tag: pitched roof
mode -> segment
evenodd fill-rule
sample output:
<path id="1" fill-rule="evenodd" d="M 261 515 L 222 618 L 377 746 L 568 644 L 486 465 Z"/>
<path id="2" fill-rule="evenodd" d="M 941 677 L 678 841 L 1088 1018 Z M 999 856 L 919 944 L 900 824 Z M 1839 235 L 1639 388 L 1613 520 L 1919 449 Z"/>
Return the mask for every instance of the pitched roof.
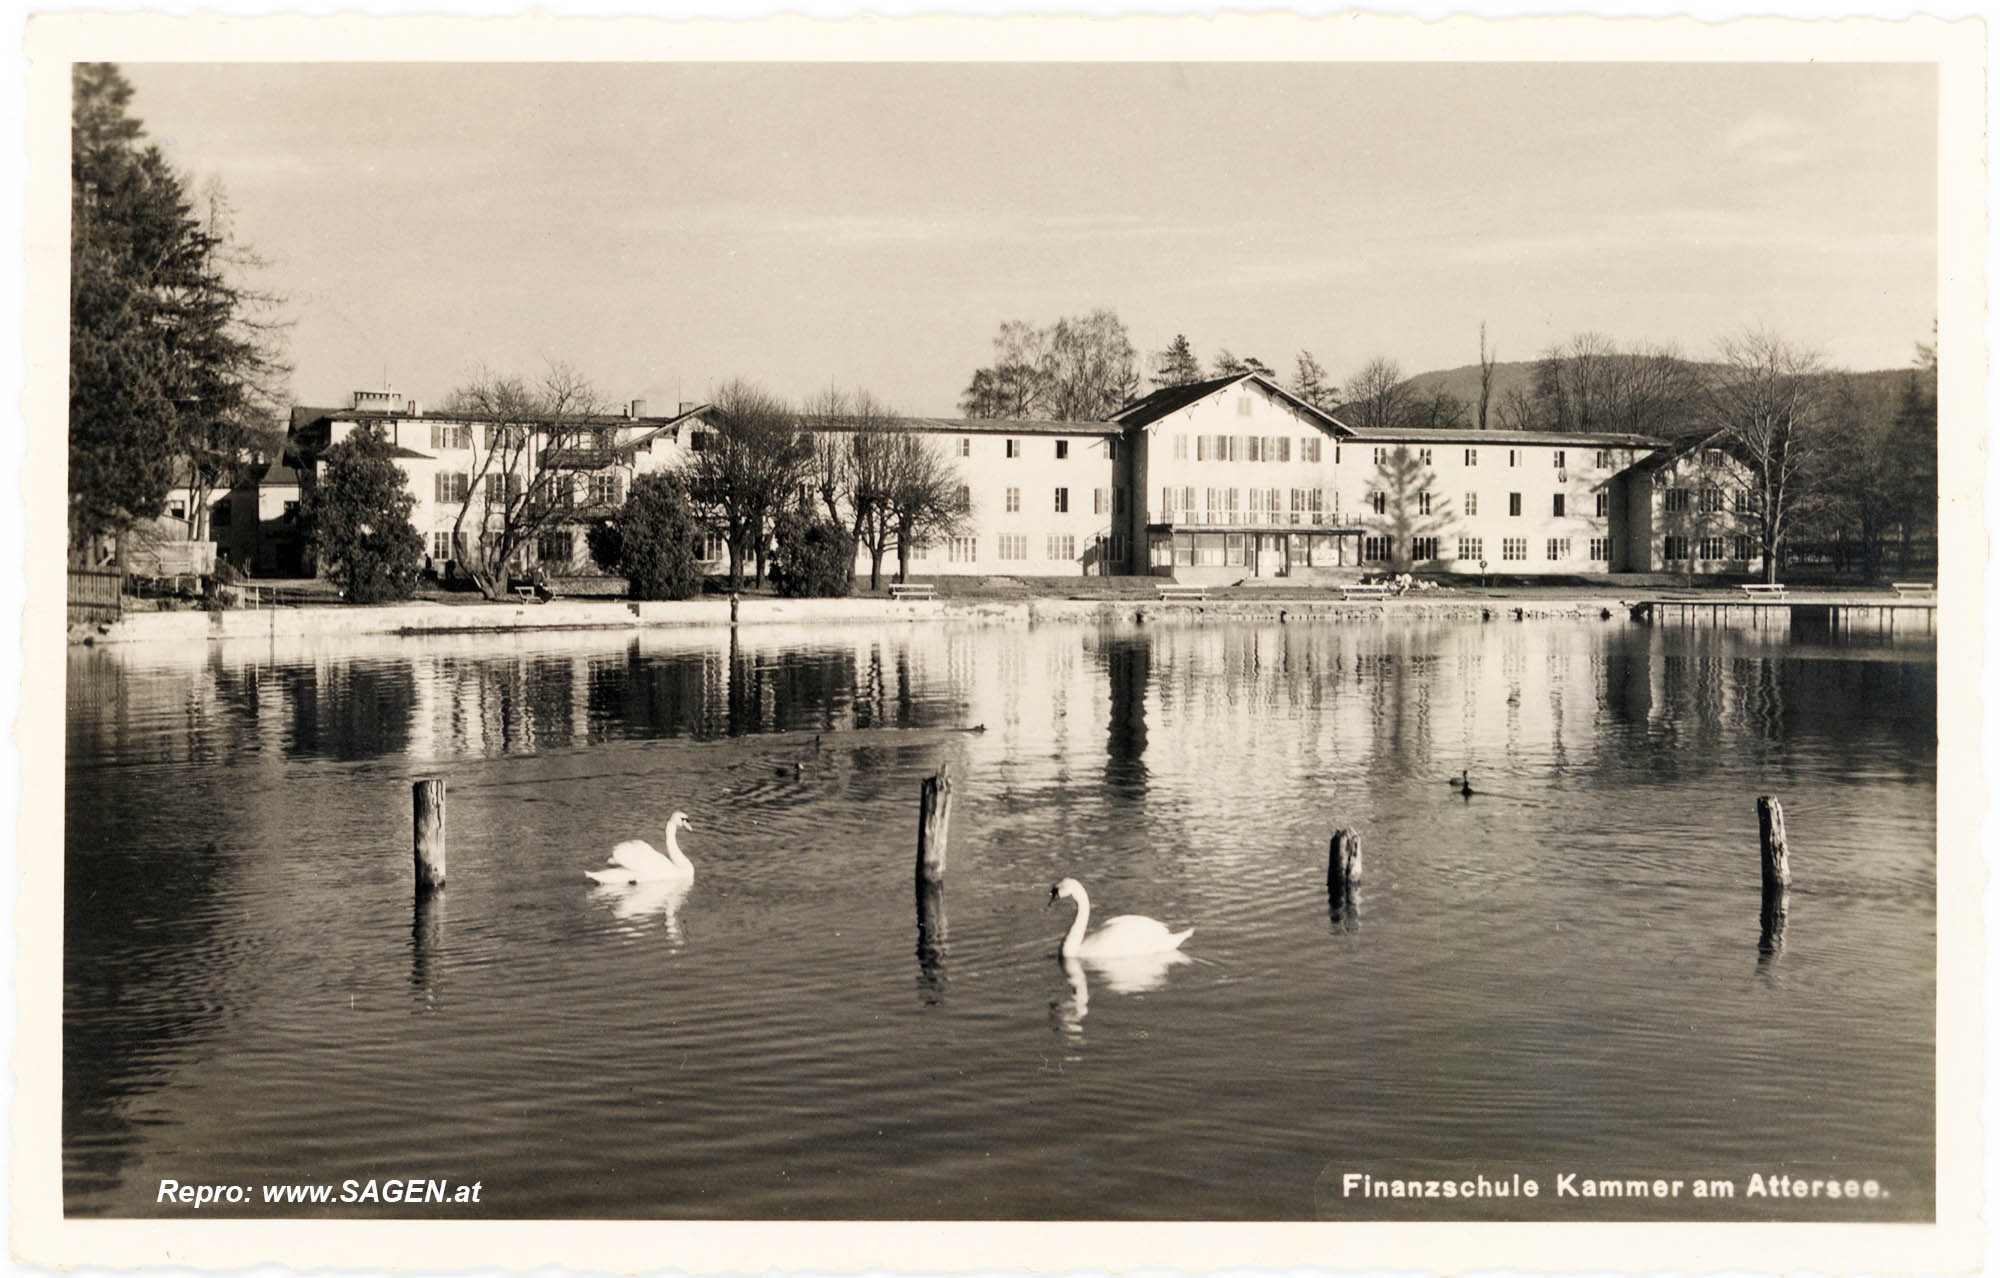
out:
<path id="1" fill-rule="evenodd" d="M 1287 390 L 1266 376 L 1253 372 L 1244 372 L 1179 386 L 1162 387 L 1112 415 L 1111 420 L 1127 427 L 1144 427 L 1232 385 L 1245 380 L 1254 381 L 1267 392 L 1324 423 L 1332 432 L 1345 432 L 1351 429 L 1346 423 Z"/>
<path id="2" fill-rule="evenodd" d="M 1545 431 L 1483 430 L 1472 428 L 1389 427 L 1351 427 L 1351 437 L 1356 442 L 1399 442 L 1510 445 L 1603 446 L 1654 449 L 1667 447 L 1666 440 L 1635 434 L 1549 432 Z"/>
<path id="3" fill-rule="evenodd" d="M 807 430 L 857 430 L 868 429 L 928 433 L 994 435 L 1051 435 L 1115 437 L 1123 434 L 1124 426 L 1113 422 L 1010 419 L 987 419 L 896 416 L 864 419 L 821 416 L 803 424 Z"/>

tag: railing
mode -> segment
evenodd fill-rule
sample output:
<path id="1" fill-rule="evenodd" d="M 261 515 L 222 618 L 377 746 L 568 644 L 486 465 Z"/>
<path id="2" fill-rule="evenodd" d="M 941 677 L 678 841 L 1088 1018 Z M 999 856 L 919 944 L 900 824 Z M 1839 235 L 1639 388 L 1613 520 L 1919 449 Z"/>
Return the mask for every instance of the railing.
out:
<path id="1" fill-rule="evenodd" d="M 70 567 L 68 571 L 67 613 L 69 624 L 97 624 L 117 621 L 122 614 L 123 570 Z"/>

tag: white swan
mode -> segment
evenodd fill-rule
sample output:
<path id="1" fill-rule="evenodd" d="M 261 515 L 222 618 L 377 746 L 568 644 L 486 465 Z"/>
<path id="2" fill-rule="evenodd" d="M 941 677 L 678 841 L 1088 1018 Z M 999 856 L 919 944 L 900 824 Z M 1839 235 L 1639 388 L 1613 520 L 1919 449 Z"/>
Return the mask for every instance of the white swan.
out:
<path id="1" fill-rule="evenodd" d="M 1175 950 L 1192 934 L 1192 928 L 1176 933 L 1155 919 L 1131 915 L 1117 916 L 1106 920 L 1096 932 L 1086 935 L 1090 912 L 1089 898 L 1082 885 L 1073 878 L 1064 878 L 1051 888 L 1050 905 L 1067 896 L 1077 902 L 1077 913 L 1060 947 L 1061 957 L 1095 958 L 1158 953 Z"/>
<path id="2" fill-rule="evenodd" d="M 643 841 L 633 840 L 619 843 L 610 854 L 609 863 L 614 868 L 586 871 L 587 876 L 602 884 L 621 884 L 643 882 L 673 882 L 692 883 L 694 868 L 677 844 L 677 830 L 692 828 L 684 812 L 676 811 L 668 820 L 665 834 L 666 850 L 664 854 Z"/>

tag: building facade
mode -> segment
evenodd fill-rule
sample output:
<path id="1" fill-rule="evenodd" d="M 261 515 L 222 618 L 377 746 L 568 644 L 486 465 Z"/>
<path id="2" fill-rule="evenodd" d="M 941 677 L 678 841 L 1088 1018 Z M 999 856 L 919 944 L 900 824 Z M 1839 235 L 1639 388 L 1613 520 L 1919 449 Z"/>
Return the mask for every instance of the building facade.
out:
<path id="1" fill-rule="evenodd" d="M 1328 581 L 1380 573 L 1574 575 L 1632 572 L 1746 573 L 1755 568 L 1754 503 L 1746 467 L 1713 446 L 1688 448 L 1637 435 L 1353 427 L 1254 373 L 1157 390 L 1102 423 L 899 417 L 870 427 L 917 434 L 957 477 L 966 517 L 955 535 L 909 549 L 908 570 L 919 576 L 1157 575 L 1203 584 Z M 364 426 L 384 434 L 418 501 L 413 518 L 436 565 L 453 559 L 452 530 L 464 506 L 492 511 L 519 497 L 519 480 L 482 465 L 497 428 L 464 414 L 432 413 L 383 393 L 360 392 L 349 409 L 297 409 L 293 421 L 293 448 L 306 468 L 331 444 Z M 683 404 L 673 416 L 653 417 L 635 400 L 623 415 L 573 419 L 521 458 L 530 471 L 555 473 L 546 499 L 562 509 L 522 557 L 554 574 L 591 571 L 584 529 L 620 506 L 636 475 L 679 467 L 703 445 L 706 405 Z M 709 537 L 700 556 L 712 572 L 728 562 L 719 537 Z M 857 573 L 870 569 L 865 549 L 857 556 Z"/>

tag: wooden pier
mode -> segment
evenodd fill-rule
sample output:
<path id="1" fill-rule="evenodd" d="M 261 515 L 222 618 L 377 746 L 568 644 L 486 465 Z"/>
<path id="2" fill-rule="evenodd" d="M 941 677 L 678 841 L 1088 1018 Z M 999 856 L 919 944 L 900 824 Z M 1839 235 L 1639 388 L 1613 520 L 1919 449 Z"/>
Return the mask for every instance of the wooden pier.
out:
<path id="1" fill-rule="evenodd" d="M 1890 597 L 1868 596 L 1771 600 L 1718 598 L 1698 599 L 1659 598 L 1642 600 L 1631 606 L 1633 619 L 1650 624 L 1693 626 L 1705 624 L 1789 629 L 1800 622 L 1841 630 L 1864 628 L 1884 633 L 1935 634 L 1936 603 Z"/>

